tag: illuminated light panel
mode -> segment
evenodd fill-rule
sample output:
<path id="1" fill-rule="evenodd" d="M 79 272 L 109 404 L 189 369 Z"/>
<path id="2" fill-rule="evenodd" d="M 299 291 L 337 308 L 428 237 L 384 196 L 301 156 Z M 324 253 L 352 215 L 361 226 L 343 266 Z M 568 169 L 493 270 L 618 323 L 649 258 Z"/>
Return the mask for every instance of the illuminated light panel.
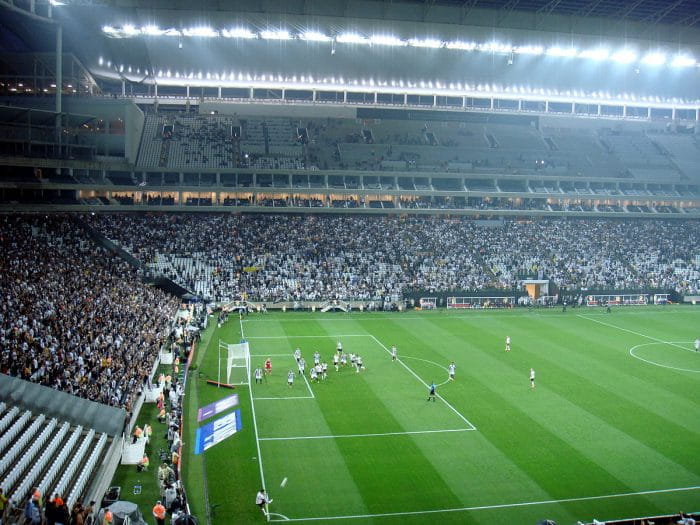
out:
<path id="1" fill-rule="evenodd" d="M 118 32 L 118 30 L 112 26 L 106 25 L 102 27 L 102 31 L 107 34 L 117 34 Z"/>
<path id="2" fill-rule="evenodd" d="M 130 24 L 128 24 L 123 26 L 122 31 L 125 35 L 130 36 L 134 36 L 140 34 L 140 31 L 134 26 Z"/>
<path id="3" fill-rule="evenodd" d="M 455 41 L 451 41 L 446 43 L 445 47 L 448 49 L 462 50 L 471 51 L 477 49 L 477 44 L 474 42 Z"/>
<path id="4" fill-rule="evenodd" d="M 645 64 L 650 65 L 658 66 L 663 65 L 666 61 L 666 55 L 662 53 L 648 53 L 642 58 L 641 62 Z"/>
<path id="5" fill-rule="evenodd" d="M 606 49 L 602 48 L 597 48 L 591 49 L 581 51 L 578 55 L 579 58 L 582 58 L 595 60 L 599 60 L 601 61 L 607 59 L 610 55 L 610 51 Z"/>
<path id="6" fill-rule="evenodd" d="M 624 49 L 617 52 L 611 56 L 611 59 L 618 63 L 625 64 L 631 63 L 637 59 L 637 54 L 629 49 Z"/>
<path id="7" fill-rule="evenodd" d="M 205 37 L 209 38 L 219 36 L 219 32 L 210 27 L 195 27 L 191 28 L 183 29 L 183 35 L 190 37 Z"/>
<path id="8" fill-rule="evenodd" d="M 577 49 L 572 47 L 565 48 L 557 46 L 554 46 L 547 49 L 545 53 L 549 56 L 562 57 L 575 57 L 578 53 Z"/>
<path id="9" fill-rule="evenodd" d="M 413 47 L 430 48 L 434 48 L 436 49 L 441 47 L 445 44 L 441 40 L 435 39 L 418 39 L 414 38 L 408 40 L 408 45 Z"/>
<path id="10" fill-rule="evenodd" d="M 222 36 L 229 38 L 254 39 L 258 38 L 256 34 L 250 30 L 246 28 L 233 28 L 229 29 L 225 29 L 221 31 Z"/>
<path id="11" fill-rule="evenodd" d="M 344 33 L 336 36 L 336 41 L 340 43 L 365 44 L 370 44 L 370 40 L 363 36 L 355 33 Z"/>
<path id="12" fill-rule="evenodd" d="M 483 51 L 495 53 L 510 53 L 513 49 L 512 45 L 495 42 L 491 42 L 487 43 L 481 44 L 478 47 L 480 51 Z"/>
<path id="13" fill-rule="evenodd" d="M 158 27 L 159 26 L 153 25 L 146 25 L 141 28 L 141 34 L 149 36 L 159 36 L 164 34 L 165 30 Z"/>
<path id="14" fill-rule="evenodd" d="M 331 37 L 323 33 L 316 31 L 305 31 L 299 35 L 299 38 L 306 41 L 325 42 L 331 41 L 333 39 Z"/>
<path id="15" fill-rule="evenodd" d="M 370 38 L 370 42 L 375 45 L 394 46 L 405 46 L 407 43 L 399 38 L 391 35 L 374 35 Z"/>
<path id="16" fill-rule="evenodd" d="M 674 67 L 691 67 L 696 65 L 696 61 L 693 57 L 686 55 L 678 55 L 674 57 L 674 58 L 671 64 Z"/>
<path id="17" fill-rule="evenodd" d="M 269 40 L 289 40 L 292 38 L 290 33 L 286 30 L 265 30 L 260 32 L 261 38 Z"/>
<path id="18" fill-rule="evenodd" d="M 528 46 L 517 46 L 513 48 L 513 52 L 517 54 L 528 55 L 542 55 L 545 51 L 543 46 L 532 46 L 526 45 Z"/>

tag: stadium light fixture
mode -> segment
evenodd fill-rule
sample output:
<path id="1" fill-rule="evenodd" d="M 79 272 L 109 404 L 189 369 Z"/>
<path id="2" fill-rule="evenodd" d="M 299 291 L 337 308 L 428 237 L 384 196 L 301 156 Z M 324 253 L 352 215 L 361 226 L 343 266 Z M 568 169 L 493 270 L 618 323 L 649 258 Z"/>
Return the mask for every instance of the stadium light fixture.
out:
<path id="1" fill-rule="evenodd" d="M 155 25 L 145 25 L 147 26 L 142 26 L 141 30 L 141 34 L 148 36 L 159 36 L 164 34 L 165 32 L 166 31 L 162 29 Z"/>
<path id="2" fill-rule="evenodd" d="M 134 26 L 130 24 L 127 24 L 123 26 L 122 31 L 124 35 L 129 36 L 134 36 L 140 34 L 140 31 Z"/>
<path id="3" fill-rule="evenodd" d="M 286 30 L 265 30 L 260 32 L 261 39 L 272 40 L 289 40 L 292 38 L 290 33 Z"/>
<path id="4" fill-rule="evenodd" d="M 305 31 L 299 35 L 300 40 L 308 41 L 321 42 L 327 42 L 333 40 L 330 36 L 318 31 Z"/>
<path id="5" fill-rule="evenodd" d="M 517 54 L 526 55 L 542 55 L 544 52 L 544 46 L 536 46 L 526 45 L 524 46 L 517 46 L 513 48 L 513 52 Z"/>
<path id="6" fill-rule="evenodd" d="M 336 36 L 336 41 L 341 43 L 360 44 L 371 44 L 370 40 L 363 36 L 355 33 L 344 33 Z"/>
<path id="7" fill-rule="evenodd" d="M 408 45 L 413 47 L 426 48 L 431 48 L 435 49 L 440 48 L 444 45 L 443 41 L 436 39 L 421 39 L 413 38 L 408 40 Z"/>
<path id="8" fill-rule="evenodd" d="M 666 62 L 666 58 L 665 54 L 656 52 L 646 54 L 642 59 L 641 62 L 648 65 L 657 66 L 663 65 Z"/>
<path id="9" fill-rule="evenodd" d="M 512 50 L 512 46 L 508 44 L 505 44 L 493 41 L 493 42 L 484 43 L 479 45 L 478 48 L 481 51 L 489 52 L 494 53 L 510 53 Z"/>
<path id="10" fill-rule="evenodd" d="M 373 45 L 394 46 L 404 46 L 408 43 L 395 36 L 391 35 L 374 35 L 370 37 L 370 41 Z"/>
<path id="11" fill-rule="evenodd" d="M 219 32 L 210 27 L 201 26 L 197 27 L 187 28 L 183 30 L 183 35 L 190 37 L 201 37 L 208 38 L 215 37 L 219 36 Z"/>
<path id="12" fill-rule="evenodd" d="M 460 50 L 471 51 L 475 50 L 477 48 L 477 44 L 474 42 L 455 41 L 451 41 L 446 43 L 445 47 L 448 49 Z"/>
<path id="13" fill-rule="evenodd" d="M 549 56 L 560 57 L 571 57 L 576 56 L 578 52 L 576 48 L 572 47 L 567 48 L 556 46 L 552 46 L 547 49 L 545 53 Z"/>
<path id="14" fill-rule="evenodd" d="M 581 51 L 578 55 L 579 58 L 589 59 L 594 60 L 601 61 L 607 59 L 610 55 L 610 50 L 603 48 L 594 48 Z"/>
<path id="15" fill-rule="evenodd" d="M 102 31 L 107 34 L 114 35 L 118 34 L 118 30 L 112 26 L 106 25 L 102 27 Z"/>
<path id="16" fill-rule="evenodd" d="M 621 64 L 628 64 L 635 61 L 637 59 L 637 55 L 635 52 L 628 49 L 622 49 L 611 56 L 612 60 Z"/>
<path id="17" fill-rule="evenodd" d="M 692 67 L 697 63 L 693 57 L 686 55 L 679 55 L 681 54 L 675 56 L 671 64 L 674 67 Z"/>
<path id="18" fill-rule="evenodd" d="M 98 61 L 98 65 L 102 66 L 104 62 L 103 57 L 99 57 Z"/>
<path id="19" fill-rule="evenodd" d="M 246 28 L 232 28 L 230 29 L 225 29 L 221 31 L 222 36 L 228 38 L 253 39 L 257 38 L 257 34 Z"/>

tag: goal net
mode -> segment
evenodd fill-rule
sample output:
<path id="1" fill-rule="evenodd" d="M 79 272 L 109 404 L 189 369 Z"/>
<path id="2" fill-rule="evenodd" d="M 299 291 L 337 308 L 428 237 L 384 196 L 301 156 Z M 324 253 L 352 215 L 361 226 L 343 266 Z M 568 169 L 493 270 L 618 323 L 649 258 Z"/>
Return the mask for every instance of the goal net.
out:
<path id="1" fill-rule="evenodd" d="M 635 294 L 625 295 L 616 294 L 612 295 L 586 295 L 586 306 L 636 306 L 648 304 L 648 294 Z"/>
<path id="2" fill-rule="evenodd" d="M 515 302 L 515 297 L 505 297 L 501 296 L 497 297 L 482 297 L 470 296 L 466 297 L 447 297 L 447 309 L 490 308 L 505 308 L 512 307 Z"/>
<path id="3" fill-rule="evenodd" d="M 218 382 L 235 385 L 247 385 L 250 381 L 250 355 L 248 342 L 244 341 L 238 344 L 226 343 L 220 340 L 219 345 L 219 371 Z"/>
<path id="4" fill-rule="evenodd" d="M 435 297 L 421 297 L 419 300 L 419 305 L 421 309 L 435 309 L 437 306 L 437 298 Z"/>

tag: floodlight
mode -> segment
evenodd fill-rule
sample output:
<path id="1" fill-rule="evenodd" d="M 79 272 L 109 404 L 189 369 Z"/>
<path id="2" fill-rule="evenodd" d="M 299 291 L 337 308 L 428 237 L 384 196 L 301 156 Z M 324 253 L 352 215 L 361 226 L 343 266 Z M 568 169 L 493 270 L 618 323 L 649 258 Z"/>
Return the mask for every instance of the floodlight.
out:
<path id="1" fill-rule="evenodd" d="M 182 36 L 182 33 L 177 29 L 173 28 L 169 28 L 164 30 L 163 34 L 166 36 Z"/>
<path id="2" fill-rule="evenodd" d="M 512 46 L 508 44 L 504 44 L 496 42 L 491 42 L 487 43 L 481 44 L 478 47 L 480 51 L 483 51 L 495 53 L 508 53 L 512 51 Z"/>
<path id="3" fill-rule="evenodd" d="M 265 30 L 260 32 L 261 38 L 271 40 L 289 40 L 292 38 L 288 30 Z"/>
<path id="4" fill-rule="evenodd" d="M 432 48 L 439 48 L 443 46 L 443 42 L 441 40 L 433 39 L 418 39 L 414 38 L 408 40 L 408 44 L 413 47 Z"/>
<path id="5" fill-rule="evenodd" d="M 593 49 L 589 49 L 581 51 L 578 55 L 579 58 L 583 58 L 601 61 L 607 59 L 610 55 L 609 49 L 601 48 L 595 48 Z"/>
<path id="6" fill-rule="evenodd" d="M 612 55 L 612 60 L 622 64 L 627 64 L 636 61 L 637 57 L 636 53 L 628 49 L 624 49 L 619 51 Z"/>
<path id="7" fill-rule="evenodd" d="M 477 48 L 477 44 L 473 42 L 455 41 L 451 41 L 446 43 L 446 48 L 451 49 L 471 51 Z"/>
<path id="8" fill-rule="evenodd" d="M 553 46 L 546 49 L 546 54 L 550 56 L 561 57 L 572 57 L 577 55 L 577 49 L 572 47 L 565 48 L 557 46 Z"/>
<path id="9" fill-rule="evenodd" d="M 368 44 L 371 42 L 367 38 L 361 35 L 354 33 L 344 33 L 336 36 L 336 41 L 341 43 L 364 44 Z"/>
<path id="10" fill-rule="evenodd" d="M 653 53 L 649 53 L 644 56 L 642 60 L 643 63 L 649 65 L 658 66 L 663 65 L 666 61 L 666 56 L 662 53 L 655 52 Z"/>
<path id="11" fill-rule="evenodd" d="M 141 28 L 141 32 L 143 35 L 152 36 L 158 36 L 164 34 L 164 30 L 155 25 L 146 25 Z"/>
<path id="12" fill-rule="evenodd" d="M 118 30 L 112 26 L 106 25 L 102 27 L 102 31 L 105 33 L 110 34 L 117 34 L 118 32 Z"/>
<path id="13" fill-rule="evenodd" d="M 218 31 L 217 31 L 210 27 L 203 26 L 199 27 L 188 28 L 183 30 L 183 35 L 191 37 L 215 37 L 219 35 Z"/>
<path id="14" fill-rule="evenodd" d="M 672 66 L 677 67 L 693 67 L 696 63 L 695 59 L 691 56 L 685 55 L 679 55 L 681 54 L 675 56 L 672 62 Z"/>
<path id="15" fill-rule="evenodd" d="M 141 32 L 131 24 L 127 24 L 123 26 L 122 31 L 125 35 L 129 36 L 133 36 L 138 34 Z"/>
<path id="16" fill-rule="evenodd" d="M 98 62 L 99 65 L 102 66 L 104 61 L 103 62 L 103 57 L 99 57 Z"/>
<path id="17" fill-rule="evenodd" d="M 225 29 L 221 31 L 222 36 L 229 38 L 254 39 L 258 36 L 253 32 L 246 28 L 233 28 L 231 29 Z"/>
<path id="18" fill-rule="evenodd" d="M 405 46 L 406 42 L 395 36 L 389 35 L 374 35 L 370 38 L 370 42 L 375 45 L 394 46 Z"/>
<path id="19" fill-rule="evenodd" d="M 299 39 L 307 41 L 324 42 L 330 41 L 333 39 L 331 37 L 323 33 L 316 31 L 305 31 L 299 35 Z"/>
<path id="20" fill-rule="evenodd" d="M 535 46 L 528 45 L 524 46 L 517 46 L 513 48 L 513 52 L 517 54 L 540 55 L 544 53 L 544 48 L 541 46 Z"/>

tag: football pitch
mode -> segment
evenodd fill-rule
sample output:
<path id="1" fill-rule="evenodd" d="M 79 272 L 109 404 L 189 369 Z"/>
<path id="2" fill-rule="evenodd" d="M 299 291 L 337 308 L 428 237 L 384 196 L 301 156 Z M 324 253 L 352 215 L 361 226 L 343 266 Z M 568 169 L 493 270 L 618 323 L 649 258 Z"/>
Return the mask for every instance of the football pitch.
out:
<path id="1" fill-rule="evenodd" d="M 193 444 L 195 408 L 232 393 L 203 384 L 204 378 L 216 378 L 219 340 L 236 344 L 242 337 L 249 342 L 252 369 L 271 358 L 273 371 L 262 384 L 238 388 L 244 429 L 201 455 L 186 457 L 185 476 L 190 502 L 198 514 L 217 525 L 266 521 L 253 499 L 263 483 L 274 500 L 269 506 L 269 521 L 396 524 L 413 523 L 535 524 L 539 519 L 553 519 L 560 524 L 700 510 L 700 354 L 693 350 L 693 340 L 700 336 L 700 310 L 690 307 L 615 308 L 610 315 L 599 309 L 484 311 L 447 311 L 386 313 L 252 315 L 241 322 L 234 316 L 221 328 L 208 330 L 197 359 L 199 373 L 188 389 L 188 437 Z M 358 373 L 348 365 L 336 372 L 331 361 L 339 339 L 345 353 L 361 354 L 366 369 Z M 328 379 L 312 383 L 307 375 L 316 350 L 329 365 Z M 308 364 L 306 377 L 299 377 L 293 353 L 298 346 Z M 436 401 L 428 401 L 428 384 L 437 384 Z M 456 380 L 448 381 L 447 365 L 456 363 Z M 287 371 L 296 373 L 292 388 L 287 385 Z M 390 346 L 398 348 L 398 361 L 392 361 Z M 512 339 L 511 352 L 505 352 L 506 335 Z M 530 368 L 537 374 L 534 389 L 530 381 Z"/>

